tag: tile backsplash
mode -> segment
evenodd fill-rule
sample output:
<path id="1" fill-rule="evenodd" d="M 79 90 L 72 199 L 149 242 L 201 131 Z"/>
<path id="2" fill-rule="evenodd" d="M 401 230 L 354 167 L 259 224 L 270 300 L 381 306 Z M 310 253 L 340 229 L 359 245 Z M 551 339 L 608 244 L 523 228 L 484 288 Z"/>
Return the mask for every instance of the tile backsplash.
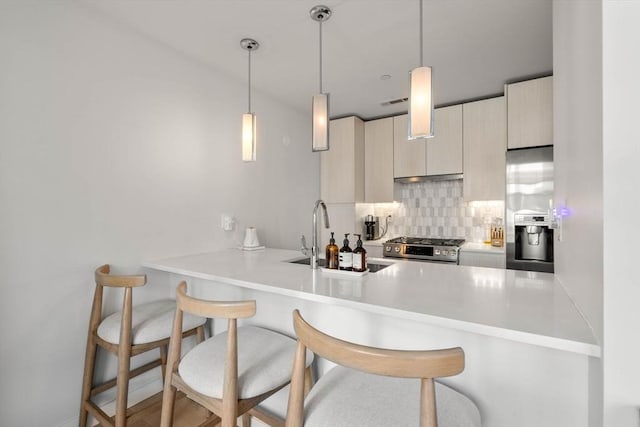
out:
<path id="1" fill-rule="evenodd" d="M 486 225 L 498 218 L 502 219 L 504 215 L 504 201 L 464 202 L 462 192 L 462 180 L 430 181 L 406 184 L 402 184 L 401 191 L 401 199 L 399 203 L 374 204 L 357 204 L 356 213 L 359 218 L 369 214 L 379 216 L 383 227 L 387 216 L 391 215 L 387 237 L 402 236 L 455 237 L 464 238 L 468 241 L 483 242 L 486 232 Z"/>

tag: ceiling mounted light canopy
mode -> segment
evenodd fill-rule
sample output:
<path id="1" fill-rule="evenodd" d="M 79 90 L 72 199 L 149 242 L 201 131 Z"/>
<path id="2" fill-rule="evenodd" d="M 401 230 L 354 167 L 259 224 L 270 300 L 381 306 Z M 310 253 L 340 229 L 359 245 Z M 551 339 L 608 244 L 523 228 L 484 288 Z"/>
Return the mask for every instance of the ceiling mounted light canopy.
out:
<path id="1" fill-rule="evenodd" d="M 248 54 L 248 108 L 247 113 L 243 114 L 242 121 L 242 160 L 246 162 L 251 162 L 256 161 L 256 116 L 251 109 L 251 52 L 259 48 L 258 42 L 250 38 L 246 38 L 241 40 L 240 44 L 243 49 L 247 50 Z"/>
<path id="2" fill-rule="evenodd" d="M 322 86 L 322 23 L 326 21 L 330 18 L 332 11 L 326 6 L 319 5 L 314 7 L 310 10 L 310 17 L 319 23 L 319 93 L 313 96 L 312 101 L 312 151 L 324 151 L 329 150 L 329 93 L 323 93 Z"/>
<path id="3" fill-rule="evenodd" d="M 423 57 L 423 0 L 418 0 L 420 5 L 420 11 L 419 15 L 420 21 L 420 66 L 410 71 L 410 90 L 408 120 L 408 139 L 430 138 L 434 137 L 434 111 L 432 81 L 432 67 L 428 66 L 424 66 Z"/>

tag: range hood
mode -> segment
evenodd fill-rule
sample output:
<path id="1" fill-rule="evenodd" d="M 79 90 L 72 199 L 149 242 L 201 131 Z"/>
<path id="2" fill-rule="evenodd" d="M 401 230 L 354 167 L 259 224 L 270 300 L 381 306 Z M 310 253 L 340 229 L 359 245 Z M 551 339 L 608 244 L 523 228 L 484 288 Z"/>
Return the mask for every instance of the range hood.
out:
<path id="1" fill-rule="evenodd" d="M 407 177 L 395 178 L 393 182 L 402 183 L 406 183 L 429 182 L 442 181 L 455 180 L 459 180 L 463 178 L 463 174 L 445 174 L 441 175 L 419 176 L 411 177 Z"/>

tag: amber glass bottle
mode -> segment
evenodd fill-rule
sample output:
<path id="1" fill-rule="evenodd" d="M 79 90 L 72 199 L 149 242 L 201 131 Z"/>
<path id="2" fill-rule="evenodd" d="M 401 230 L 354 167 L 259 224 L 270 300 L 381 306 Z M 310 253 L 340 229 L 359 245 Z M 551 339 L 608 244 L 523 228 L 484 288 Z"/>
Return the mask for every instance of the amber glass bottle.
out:
<path id="1" fill-rule="evenodd" d="M 335 243 L 334 232 L 331 233 L 330 243 L 326 247 L 326 268 L 333 269 L 338 269 L 339 265 L 339 248 Z"/>
<path id="2" fill-rule="evenodd" d="M 348 237 L 349 233 L 345 233 L 345 238 L 343 242 L 343 247 L 340 248 L 339 253 L 339 269 L 341 270 L 352 271 L 352 250 L 349 246 L 349 242 Z"/>
<path id="3" fill-rule="evenodd" d="M 362 244 L 361 235 L 359 234 L 355 234 L 358 238 L 357 243 L 357 247 L 353 250 L 352 263 L 352 268 L 354 272 L 363 272 L 367 270 L 367 251 L 363 248 Z"/>

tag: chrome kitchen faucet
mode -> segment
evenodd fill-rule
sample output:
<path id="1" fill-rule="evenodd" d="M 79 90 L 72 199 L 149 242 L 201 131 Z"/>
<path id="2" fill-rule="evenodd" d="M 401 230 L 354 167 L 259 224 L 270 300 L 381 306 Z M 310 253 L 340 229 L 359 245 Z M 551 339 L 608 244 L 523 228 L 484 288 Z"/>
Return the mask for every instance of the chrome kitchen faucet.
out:
<path id="1" fill-rule="evenodd" d="M 317 269 L 318 267 L 319 250 L 318 246 L 317 227 L 317 212 L 319 207 L 323 207 L 322 208 L 324 215 L 324 224 L 327 229 L 330 227 L 329 222 L 329 218 L 327 209 L 325 204 L 323 200 L 317 200 L 314 207 L 312 219 L 312 241 L 311 254 L 310 265 L 312 269 Z M 308 249 L 306 246 L 306 240 L 303 234 L 301 238 L 301 248 L 302 252 L 306 255 L 308 254 Z"/>

